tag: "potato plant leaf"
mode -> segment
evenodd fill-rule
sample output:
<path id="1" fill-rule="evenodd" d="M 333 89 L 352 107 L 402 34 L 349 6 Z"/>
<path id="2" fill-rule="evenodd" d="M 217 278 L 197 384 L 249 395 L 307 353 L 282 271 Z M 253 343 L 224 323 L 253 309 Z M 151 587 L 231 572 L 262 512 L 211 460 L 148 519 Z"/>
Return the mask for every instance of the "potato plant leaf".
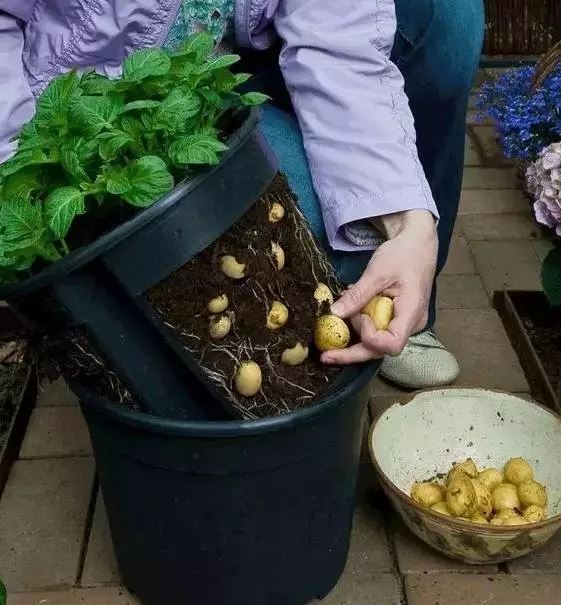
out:
<path id="1" fill-rule="evenodd" d="M 124 61 L 123 68 L 123 77 L 125 80 L 137 82 L 149 77 L 165 75 L 170 70 L 171 64 L 170 58 L 162 49 L 143 49 L 131 55 Z"/>
<path id="2" fill-rule="evenodd" d="M 79 189 L 72 187 L 61 187 L 53 191 L 46 199 L 44 205 L 44 213 L 47 224 L 58 240 L 65 238 L 76 215 L 81 214 L 85 211 L 84 202 L 84 195 Z"/>
<path id="3" fill-rule="evenodd" d="M 124 175 L 130 185 L 127 191 L 122 193 L 124 199 L 131 204 L 138 207 L 145 207 L 149 206 L 173 188 L 174 182 L 172 175 L 169 172 L 165 163 L 161 158 L 154 156 L 145 156 L 130 163 L 124 170 Z"/>

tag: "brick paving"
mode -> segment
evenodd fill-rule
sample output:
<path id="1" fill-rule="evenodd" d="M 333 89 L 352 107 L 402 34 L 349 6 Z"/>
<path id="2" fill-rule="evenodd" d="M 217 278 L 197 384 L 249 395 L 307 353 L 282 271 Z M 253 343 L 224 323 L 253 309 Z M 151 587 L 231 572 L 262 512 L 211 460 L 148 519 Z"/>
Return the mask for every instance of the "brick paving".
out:
<path id="1" fill-rule="evenodd" d="M 0 575 L 9 589 L 8 605 L 138 605 L 137 601 L 121 586 L 102 499 L 94 480 L 94 468 L 88 436 L 75 399 L 61 381 L 43 387 L 20 453 L 20 460 L 15 464 L 0 504 Z M 520 393 L 528 392 L 528 385 L 496 312 L 492 309 L 491 298 L 495 289 L 539 289 L 540 264 L 551 245 L 536 229 L 527 202 L 519 189 L 515 169 L 502 158 L 491 126 L 478 124 L 470 109 L 466 142 L 466 169 L 459 219 L 447 265 L 439 281 L 439 310 L 437 332 L 460 360 L 462 371 L 458 385 L 495 388 Z M 535 605 L 561 603 L 561 536 L 537 553 L 506 565 L 468 566 L 443 557 L 413 537 L 389 509 L 377 486 L 375 475 L 364 452 L 361 468 L 359 500 L 347 569 L 337 587 L 323 603 L 327 605 Z M 396 401 L 412 396 L 377 379 L 373 389 L 370 410 L 375 416 Z"/>

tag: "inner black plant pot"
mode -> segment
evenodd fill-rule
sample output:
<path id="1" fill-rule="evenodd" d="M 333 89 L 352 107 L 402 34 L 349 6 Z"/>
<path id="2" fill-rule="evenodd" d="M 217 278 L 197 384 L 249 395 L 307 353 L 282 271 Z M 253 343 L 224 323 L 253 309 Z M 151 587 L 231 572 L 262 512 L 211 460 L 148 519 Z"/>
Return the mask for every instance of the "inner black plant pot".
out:
<path id="1" fill-rule="evenodd" d="M 238 116 L 238 129 L 227 142 L 229 149 L 218 166 L 176 186 L 174 190 L 152 206 L 89 245 L 74 252 L 25 281 L 0 289 L 0 298 L 7 301 L 26 325 L 50 333 L 61 333 L 70 328 L 81 327 L 99 353 L 121 379 L 144 410 L 154 415 L 195 420 L 226 418 L 228 409 L 224 397 L 215 392 L 194 360 L 181 352 L 169 330 L 145 299 L 145 292 L 203 250 L 246 213 L 270 185 L 277 171 L 276 161 L 258 128 L 258 112 L 254 110 Z"/>

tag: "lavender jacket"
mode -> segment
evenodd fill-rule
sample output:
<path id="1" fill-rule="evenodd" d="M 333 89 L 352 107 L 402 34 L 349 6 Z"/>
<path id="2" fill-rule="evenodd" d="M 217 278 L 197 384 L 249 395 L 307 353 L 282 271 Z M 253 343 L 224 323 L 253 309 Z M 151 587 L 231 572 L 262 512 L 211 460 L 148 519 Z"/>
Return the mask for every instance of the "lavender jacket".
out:
<path id="1" fill-rule="evenodd" d="M 408 209 L 427 209 L 438 215 L 416 151 L 414 126 L 401 74 L 389 58 L 396 27 L 394 0 L 236 0 L 236 34 L 239 45 L 261 49 L 267 48 L 278 34 L 285 43 L 279 60 L 296 110 L 330 242 L 337 249 L 357 249 L 342 236 L 342 227 L 348 223 Z M 162 44 L 175 18 L 180 0 L 0 0 L 0 163 L 14 151 L 9 140 L 33 114 L 35 98 L 54 76 L 72 68 L 93 67 L 109 75 L 117 75 L 122 58 L 137 48 Z"/>

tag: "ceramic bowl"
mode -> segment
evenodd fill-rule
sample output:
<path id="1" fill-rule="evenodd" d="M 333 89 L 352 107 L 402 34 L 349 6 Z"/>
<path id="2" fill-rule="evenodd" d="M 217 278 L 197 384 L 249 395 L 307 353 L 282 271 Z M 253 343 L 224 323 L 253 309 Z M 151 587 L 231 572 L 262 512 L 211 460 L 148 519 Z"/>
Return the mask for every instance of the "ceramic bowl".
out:
<path id="1" fill-rule="evenodd" d="M 421 393 L 405 404 L 395 404 L 380 415 L 371 428 L 369 441 L 370 453 L 384 491 L 408 527 L 421 539 L 445 555 L 468 563 L 479 564 L 503 562 L 527 554 L 548 542 L 561 526 L 561 417 L 535 403 L 509 394 L 473 389 L 445 389 Z M 548 492 L 548 519 L 542 522 L 520 526 L 482 526 L 442 515 L 421 507 L 408 496 L 414 483 L 448 471 L 454 463 L 469 457 L 473 458 L 479 468 L 492 467 L 502 468 L 510 457 L 523 457 L 533 465 L 536 479 L 547 486 Z"/>

